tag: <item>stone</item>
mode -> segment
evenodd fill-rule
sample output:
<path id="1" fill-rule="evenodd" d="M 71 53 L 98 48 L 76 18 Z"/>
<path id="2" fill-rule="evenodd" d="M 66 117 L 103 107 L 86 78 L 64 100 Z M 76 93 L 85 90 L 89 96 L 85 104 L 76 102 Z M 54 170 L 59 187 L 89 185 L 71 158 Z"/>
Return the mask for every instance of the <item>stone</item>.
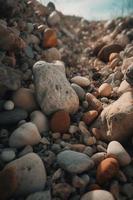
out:
<path id="1" fill-rule="evenodd" d="M 7 148 L 9 149 L 4 149 L 1 153 L 0 158 L 5 162 L 9 162 L 15 159 L 16 155 L 14 150 L 12 149 Z"/>
<path id="2" fill-rule="evenodd" d="M 119 54 L 117 53 L 111 53 L 109 57 L 109 61 L 112 62 L 114 59 L 119 58 Z"/>
<path id="3" fill-rule="evenodd" d="M 127 82 L 132 86 L 133 86 L 133 64 L 129 65 L 129 66 L 126 71 L 125 77 Z"/>
<path id="4" fill-rule="evenodd" d="M 94 110 L 98 111 L 99 114 L 101 112 L 103 108 L 102 104 L 95 96 L 90 93 L 87 93 L 86 95 L 86 99 L 89 105 L 87 106 L 89 106 L 89 110 Z"/>
<path id="5" fill-rule="evenodd" d="M 51 194 L 49 190 L 45 191 L 39 192 L 37 192 L 29 195 L 26 199 L 27 200 L 51 200 Z"/>
<path id="6" fill-rule="evenodd" d="M 52 131 L 55 132 L 65 133 L 69 130 L 70 124 L 70 117 L 68 112 L 61 110 L 63 111 L 58 111 L 55 113 L 53 115 L 50 122 L 50 126 Z"/>
<path id="7" fill-rule="evenodd" d="M 117 92 L 118 92 L 118 95 L 122 95 L 124 93 L 129 91 L 133 91 L 133 89 L 131 85 L 125 80 L 123 80 L 120 85 Z"/>
<path id="8" fill-rule="evenodd" d="M 128 184 L 124 184 L 122 188 L 122 193 L 126 195 L 129 199 L 132 199 L 133 197 L 133 183 L 126 183 Z"/>
<path id="9" fill-rule="evenodd" d="M 53 186 L 53 195 L 57 197 L 60 197 L 62 199 L 68 199 L 71 194 L 73 191 L 72 185 L 71 187 L 68 183 L 63 182 L 65 183 L 58 183 Z"/>
<path id="10" fill-rule="evenodd" d="M 92 110 L 90 111 L 89 111 L 83 114 L 82 120 L 84 121 L 86 125 L 90 125 L 97 117 L 98 116 L 98 112 L 96 110 Z"/>
<path id="11" fill-rule="evenodd" d="M 34 92 L 30 89 L 26 88 L 20 88 L 14 93 L 12 98 L 15 105 L 17 107 L 25 109 L 25 110 L 30 112 L 37 109 L 38 107 L 35 97 L 35 96 Z"/>
<path id="12" fill-rule="evenodd" d="M 102 48 L 98 54 L 99 59 L 105 62 L 108 62 L 109 61 L 109 57 L 111 53 L 118 53 L 123 50 L 123 47 L 121 45 L 117 44 L 109 44 L 111 45 L 106 45 Z"/>
<path id="13" fill-rule="evenodd" d="M 70 113 L 74 113 L 78 110 L 79 106 L 79 101 L 78 97 L 75 92 L 71 87 L 70 84 L 66 78 L 65 74 L 58 69 L 55 64 L 51 64 L 43 61 L 40 61 L 34 64 L 33 68 L 34 80 L 36 89 L 37 97 L 38 102 L 43 112 L 47 115 L 49 115 L 59 110 L 64 110 Z"/>
<path id="14" fill-rule="evenodd" d="M 71 173 L 75 173 L 78 174 L 88 170 L 94 167 L 94 162 L 88 157 L 90 156 L 85 155 L 85 154 L 74 151 L 68 150 L 66 150 L 62 152 L 57 155 L 57 161 L 61 168 Z"/>
<path id="15" fill-rule="evenodd" d="M 79 152 L 83 152 L 85 150 L 86 146 L 83 144 L 71 144 L 70 147 L 71 150 Z M 88 156 L 89 156 L 89 155 L 88 154 Z"/>
<path id="16" fill-rule="evenodd" d="M 109 65 L 109 66 L 113 71 L 115 68 L 115 67 L 119 66 L 120 60 L 119 58 L 115 58 Z"/>
<path id="17" fill-rule="evenodd" d="M 2 200 L 3 200 L 7 199 L 13 195 L 18 196 L 25 196 L 35 192 L 38 192 L 44 189 L 46 181 L 46 171 L 42 161 L 38 155 L 34 153 L 30 153 L 20 158 L 13 161 L 6 165 L 4 169 L 0 172 L 0 178 L 1 176 L 0 183 L 0 191 Z M 36 177 L 35 175 L 36 173 Z"/>
<path id="18" fill-rule="evenodd" d="M 71 82 L 76 84 L 80 86 L 81 87 L 86 87 L 90 85 L 90 80 L 88 78 L 80 76 L 76 76 L 72 78 L 71 81 Z"/>
<path id="19" fill-rule="evenodd" d="M 21 84 L 21 73 L 17 70 L 10 67 L 4 66 L 5 67 L 0 67 L 0 86 L 4 86 L 9 90 L 18 90 L 16 89 L 20 88 Z"/>
<path id="20" fill-rule="evenodd" d="M 45 114 L 38 110 L 35 111 L 33 111 L 30 116 L 31 122 L 33 122 L 37 127 L 40 133 L 41 133 L 45 132 L 49 130 L 49 125 L 48 118 L 44 115 Z"/>
<path id="21" fill-rule="evenodd" d="M 124 75 L 127 69 L 133 62 L 133 57 L 129 57 L 131 58 L 125 58 L 123 61 L 122 68 L 121 66 L 122 72 Z"/>
<path id="22" fill-rule="evenodd" d="M 95 128 L 99 129 L 99 130 L 101 134 L 101 138 L 105 140 L 106 141 L 110 141 L 115 140 L 120 142 L 125 141 L 130 137 L 132 136 L 132 131 L 133 125 L 132 121 L 133 113 L 133 104 L 132 106 L 133 93 L 131 92 L 125 92 L 127 93 L 122 94 L 119 99 L 105 108 L 104 109 L 99 116 L 92 125 L 90 129 Z"/>
<path id="23" fill-rule="evenodd" d="M 118 161 L 114 158 L 106 158 L 105 160 L 101 161 L 101 162 L 98 166 L 96 176 L 96 178 L 99 184 L 102 184 L 100 185 L 107 183 L 109 181 L 118 174 L 119 169 L 119 165 Z"/>
<path id="24" fill-rule="evenodd" d="M 107 157 L 107 153 L 103 152 L 98 152 L 94 154 L 93 154 L 91 158 L 94 162 L 96 166 L 97 165 Z"/>
<path id="25" fill-rule="evenodd" d="M 80 101 L 83 101 L 85 97 L 85 92 L 83 88 L 78 85 L 74 83 L 71 84 L 72 87 L 75 91 L 78 96 Z"/>
<path id="26" fill-rule="evenodd" d="M 9 111 L 14 109 L 14 105 L 13 101 L 9 100 L 5 102 L 3 107 L 4 107 L 5 110 Z"/>
<path id="27" fill-rule="evenodd" d="M 43 44 L 44 48 L 49 48 L 58 46 L 57 45 L 57 35 L 55 30 L 50 28 L 48 28 L 44 30 L 43 40 Z"/>
<path id="28" fill-rule="evenodd" d="M 48 62 L 52 62 L 57 60 L 61 60 L 61 54 L 57 48 L 53 47 L 51 48 L 50 48 L 46 50 L 43 52 L 41 58 L 42 56 L 42 60 L 44 60 Z"/>
<path id="29" fill-rule="evenodd" d="M 40 133 L 38 131 L 37 127 L 32 122 L 28 122 L 23 124 L 15 130 L 14 130 L 9 139 L 9 146 L 11 147 L 20 148 L 27 145 L 34 145 L 39 143 L 41 139 Z"/>
<path id="30" fill-rule="evenodd" d="M 109 192 L 105 190 L 99 190 L 101 189 L 97 190 L 96 190 L 88 192 L 81 197 L 81 200 L 102 200 L 100 199 L 105 200 L 115 200 L 112 194 Z"/>
<path id="31" fill-rule="evenodd" d="M 19 108 L 15 108 L 14 110 L 6 111 L 1 111 L 0 114 L 0 125 L 8 125 L 15 124 L 22 120 L 26 119 L 28 117 L 28 113 L 24 110 Z"/>
<path id="32" fill-rule="evenodd" d="M 47 20 L 49 25 L 53 26 L 59 24 L 61 19 L 57 11 L 53 11 L 49 16 Z"/>
<path id="33" fill-rule="evenodd" d="M 112 155 L 116 157 L 119 162 L 120 165 L 123 166 L 129 165 L 131 161 L 131 158 L 129 154 L 128 153 L 120 143 L 116 141 L 111 141 L 113 142 L 110 142 L 107 149 L 107 153 L 108 155 Z"/>
<path id="34" fill-rule="evenodd" d="M 103 97 L 110 97 L 111 95 L 112 90 L 112 86 L 111 85 L 107 83 L 103 83 L 99 88 L 98 91 L 100 96 Z"/>

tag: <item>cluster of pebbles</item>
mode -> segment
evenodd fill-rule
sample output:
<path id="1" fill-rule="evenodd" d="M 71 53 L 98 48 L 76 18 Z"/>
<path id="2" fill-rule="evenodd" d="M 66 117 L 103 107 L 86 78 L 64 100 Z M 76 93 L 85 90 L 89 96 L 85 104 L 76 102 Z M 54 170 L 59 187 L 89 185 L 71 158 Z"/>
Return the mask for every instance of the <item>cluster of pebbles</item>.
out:
<path id="1" fill-rule="evenodd" d="M 133 200 L 133 194 L 133 88 L 133 17 L 129 17 L 121 18 L 109 21 L 91 22 L 77 17 L 65 16 L 61 13 L 57 11 L 55 5 L 50 1 L 47 6 L 41 5 L 37 0 L 19 0 L 15 1 L 1 0 L 0 15 L 0 200 L 118 200 Z"/>

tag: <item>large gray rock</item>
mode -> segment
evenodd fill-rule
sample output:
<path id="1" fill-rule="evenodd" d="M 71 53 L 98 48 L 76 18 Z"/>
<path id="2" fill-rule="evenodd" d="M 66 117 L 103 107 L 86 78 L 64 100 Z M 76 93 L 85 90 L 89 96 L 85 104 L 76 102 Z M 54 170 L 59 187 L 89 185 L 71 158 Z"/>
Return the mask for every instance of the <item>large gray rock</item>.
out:
<path id="1" fill-rule="evenodd" d="M 98 128 L 101 133 L 102 138 L 107 141 L 111 141 L 113 140 L 120 141 L 124 141 L 130 137 L 132 134 L 133 136 L 133 121 L 132 123 L 133 115 L 133 92 L 126 92 L 116 101 L 105 108 L 104 109 L 101 113 L 97 120 L 92 124 L 91 128 Z"/>
<path id="2" fill-rule="evenodd" d="M 78 97 L 76 93 L 72 88 L 66 77 L 65 73 L 59 70 L 59 68 L 56 64 L 52 63 L 48 63 L 44 61 L 38 61 L 33 67 L 33 71 L 34 79 L 38 102 L 42 110 L 45 114 L 49 115 L 57 111 L 62 109 L 70 113 L 74 113 L 78 110 L 79 106 L 79 101 Z"/>
<path id="3" fill-rule="evenodd" d="M 25 196 L 30 194 L 33 193 L 41 191 L 45 188 L 46 178 L 46 171 L 44 165 L 42 161 L 38 155 L 34 153 L 30 153 L 20 158 L 13 161 L 6 165 L 4 169 L 0 172 L 0 177 L 4 178 L 3 179 L 2 181 L 0 178 L 0 191 L 2 196 L 7 198 L 1 198 L 3 199 L 7 199 L 11 196 L 13 195 L 16 196 Z"/>
<path id="4" fill-rule="evenodd" d="M 58 154 L 57 159 L 57 161 L 61 168 L 62 168 L 67 171 L 71 173 L 81 173 L 94 167 L 94 163 L 92 159 L 90 159 L 90 157 L 83 153 L 81 153 L 74 151 L 68 150 L 66 150 Z"/>

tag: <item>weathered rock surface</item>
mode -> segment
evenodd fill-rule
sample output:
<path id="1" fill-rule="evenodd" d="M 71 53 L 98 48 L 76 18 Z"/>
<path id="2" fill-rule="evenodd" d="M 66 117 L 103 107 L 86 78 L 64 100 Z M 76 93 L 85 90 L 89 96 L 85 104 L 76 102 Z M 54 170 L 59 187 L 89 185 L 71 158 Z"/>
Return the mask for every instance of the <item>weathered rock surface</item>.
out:
<path id="1" fill-rule="evenodd" d="M 101 132 L 102 138 L 107 141 L 115 140 L 119 141 L 123 141 L 132 136 L 133 122 L 132 124 L 133 112 L 133 103 L 132 105 L 133 93 L 131 92 L 126 92 L 116 101 L 105 108 L 104 109 L 96 121 L 92 125 L 92 127 L 97 128 L 102 131 Z"/>
<path id="2" fill-rule="evenodd" d="M 59 70 L 56 66 L 57 65 L 47 63 L 43 61 L 38 61 L 33 67 L 34 79 L 37 95 L 38 102 L 43 112 L 48 115 L 51 114 L 56 111 L 61 110 L 65 110 L 69 112 L 70 113 L 74 113 L 78 110 L 79 104 L 79 100 L 77 95 L 73 89 L 71 88 L 70 84 L 66 78 L 65 74 L 60 71 Z"/>
<path id="3" fill-rule="evenodd" d="M 94 190 L 96 191 L 92 191 L 85 194 L 81 197 L 81 200 L 101 200 L 99 199 L 106 200 L 114 200 L 114 198 L 110 192 L 103 190 Z"/>

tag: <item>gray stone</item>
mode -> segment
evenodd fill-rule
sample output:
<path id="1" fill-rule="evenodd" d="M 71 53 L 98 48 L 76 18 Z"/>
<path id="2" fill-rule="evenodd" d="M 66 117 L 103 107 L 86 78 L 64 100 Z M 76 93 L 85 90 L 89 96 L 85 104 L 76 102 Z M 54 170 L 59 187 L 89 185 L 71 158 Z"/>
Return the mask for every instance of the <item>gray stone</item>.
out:
<path id="1" fill-rule="evenodd" d="M 50 191 L 45 191 L 41 192 L 37 192 L 30 195 L 25 199 L 27 200 L 51 200 L 51 195 Z"/>
<path id="2" fill-rule="evenodd" d="M 3 161 L 5 162 L 9 162 L 13 160 L 14 158 L 15 160 L 16 154 L 15 156 L 15 151 L 12 149 L 4 149 L 1 154 L 0 156 Z"/>
<path id="3" fill-rule="evenodd" d="M 53 11 L 49 16 L 48 19 L 48 23 L 53 26 L 60 23 L 60 17 L 57 11 Z"/>
<path id="4" fill-rule="evenodd" d="M 36 125 L 30 122 L 23 124 L 14 131 L 11 135 L 9 139 L 9 146 L 11 147 L 20 148 L 27 145 L 34 145 L 39 143 L 41 139 L 40 133 L 39 133 L 37 128 Z"/>
<path id="5" fill-rule="evenodd" d="M 85 92 L 83 88 L 78 85 L 74 83 L 71 84 L 71 85 L 73 89 L 74 89 L 77 94 L 79 98 L 79 100 L 82 100 L 80 101 L 84 100 L 85 96 Z"/>
<path id="6" fill-rule="evenodd" d="M 122 192 L 129 198 L 132 199 L 133 197 L 133 183 L 129 183 L 125 184 L 122 188 Z"/>
<path id="7" fill-rule="evenodd" d="M 4 169 L 5 171 L 9 169 L 13 169 L 12 173 L 12 177 L 14 177 L 13 181 L 15 178 L 16 180 L 16 184 L 17 182 L 15 195 L 19 196 L 22 195 L 26 195 L 43 190 L 45 186 L 46 180 L 46 173 L 44 165 L 42 161 L 38 155 L 34 153 L 30 153 L 20 158 L 9 163 Z M 10 184 L 12 184 L 11 182 Z"/>
<path id="8" fill-rule="evenodd" d="M 67 171 L 71 173 L 81 173 L 92 168 L 93 168 L 94 164 L 94 162 L 86 155 L 82 153 L 77 152 L 75 151 L 68 150 L 64 151 L 58 154 L 57 159 L 57 161 L 61 168 L 62 168 Z"/>
<path id="9" fill-rule="evenodd" d="M 52 63 L 52 64 L 42 61 L 40 61 L 34 64 L 33 68 L 34 80 L 35 84 L 38 102 L 42 110 L 45 114 L 49 115 L 59 110 L 64 110 L 70 113 L 74 113 L 78 110 L 79 106 L 79 100 L 77 95 L 70 85 L 70 84 L 66 78 L 65 74 L 56 67 L 57 66 Z"/>
<path id="10" fill-rule="evenodd" d="M 81 197 L 81 200 L 102 200 L 100 199 L 105 200 L 115 200 L 111 193 L 107 191 L 103 190 L 96 190 L 88 192 Z"/>

